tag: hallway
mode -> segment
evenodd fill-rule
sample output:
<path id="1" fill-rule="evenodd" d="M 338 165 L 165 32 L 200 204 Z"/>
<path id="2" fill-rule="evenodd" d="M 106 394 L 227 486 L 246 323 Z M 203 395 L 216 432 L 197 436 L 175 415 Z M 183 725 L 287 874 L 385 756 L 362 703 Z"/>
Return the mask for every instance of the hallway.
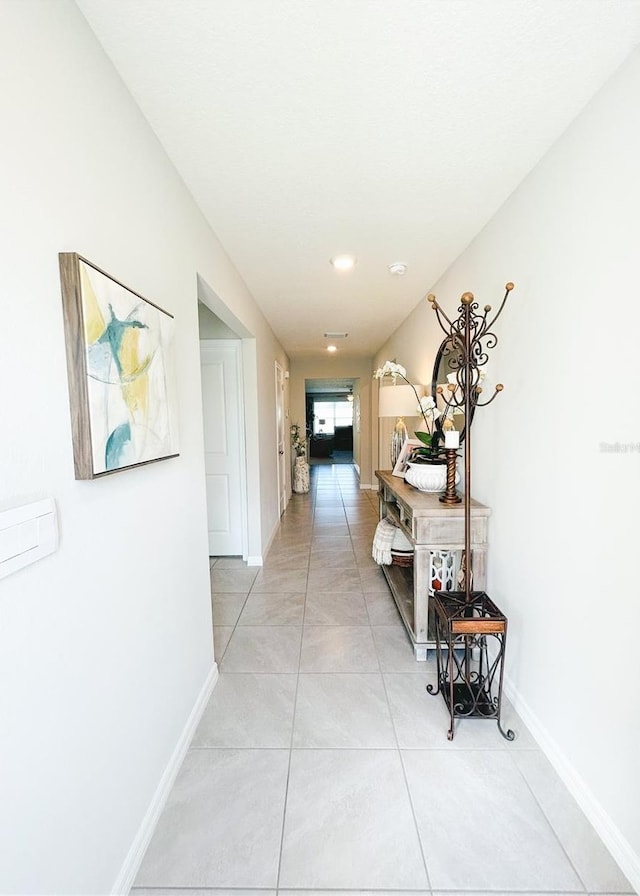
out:
<path id="1" fill-rule="evenodd" d="M 320 465 L 312 467 L 310 495 L 293 495 L 263 568 L 247 568 L 239 559 L 214 559 L 211 570 L 215 650 L 220 676 L 136 879 L 133 895 L 196 896 L 214 891 L 320 891 L 415 891 L 452 896 L 489 891 L 494 894 L 617 894 L 634 892 L 508 703 L 502 720 L 518 734 L 511 745 L 500 736 L 494 721 L 457 721 L 455 740 L 447 742 L 448 718 L 441 698 L 427 695 L 425 685 L 435 681 L 433 661 L 417 664 L 382 574 L 369 555 L 378 514 L 376 493 L 361 489 L 352 465 Z"/>

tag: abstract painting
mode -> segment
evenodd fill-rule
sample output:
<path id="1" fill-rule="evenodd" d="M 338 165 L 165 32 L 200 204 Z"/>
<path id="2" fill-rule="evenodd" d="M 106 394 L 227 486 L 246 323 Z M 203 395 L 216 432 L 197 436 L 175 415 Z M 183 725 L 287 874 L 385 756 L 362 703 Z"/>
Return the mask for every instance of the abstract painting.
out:
<path id="1" fill-rule="evenodd" d="M 128 288 L 76 253 L 60 253 L 59 257 L 67 356 L 76 479 L 89 479 L 177 455 L 176 406 L 172 358 L 174 317 Z"/>

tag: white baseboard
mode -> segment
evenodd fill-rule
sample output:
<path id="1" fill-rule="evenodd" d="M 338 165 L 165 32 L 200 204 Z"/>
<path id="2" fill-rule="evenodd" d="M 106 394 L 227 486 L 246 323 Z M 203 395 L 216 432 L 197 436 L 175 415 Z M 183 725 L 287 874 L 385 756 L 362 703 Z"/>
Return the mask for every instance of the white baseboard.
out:
<path id="1" fill-rule="evenodd" d="M 582 778 L 568 760 L 551 735 L 505 674 L 504 686 L 506 695 L 548 759 L 623 872 L 636 892 L 640 893 L 640 856 L 636 853 Z"/>
<path id="2" fill-rule="evenodd" d="M 361 481 L 359 485 L 360 490 L 368 490 L 376 487 L 369 483 L 365 483 Z M 354 463 L 355 468 L 359 478 L 361 475 L 361 471 L 359 465 Z"/>
<path id="3" fill-rule="evenodd" d="M 214 662 L 202 687 L 170 759 L 164 771 L 120 872 L 111 890 L 111 894 L 128 894 L 133 884 L 141 863 L 167 799 L 186 754 L 205 707 L 218 679 L 218 666 Z"/>
<path id="4" fill-rule="evenodd" d="M 262 566 L 264 562 L 264 558 L 268 555 L 270 549 L 279 531 L 280 527 L 281 519 L 279 519 L 273 529 L 267 541 L 266 545 L 263 545 L 262 555 L 259 556 L 247 557 L 247 564 L 250 566 Z"/>
<path id="5" fill-rule="evenodd" d="M 260 554 L 256 556 L 247 556 L 246 561 L 248 567 L 259 567 L 263 566 L 263 558 Z"/>

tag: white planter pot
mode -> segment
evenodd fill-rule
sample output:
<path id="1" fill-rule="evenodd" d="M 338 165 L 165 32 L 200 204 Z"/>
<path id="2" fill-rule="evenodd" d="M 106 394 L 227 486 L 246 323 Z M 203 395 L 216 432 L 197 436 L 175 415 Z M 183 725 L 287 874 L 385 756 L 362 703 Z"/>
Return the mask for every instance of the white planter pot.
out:
<path id="1" fill-rule="evenodd" d="M 306 456 L 302 455 L 296 457 L 294 465 L 292 488 L 293 493 L 308 493 L 310 487 L 309 470 L 309 466 L 306 460 Z"/>
<path id="2" fill-rule="evenodd" d="M 433 493 L 444 492 L 446 488 L 446 483 L 447 467 L 446 463 L 438 464 L 421 464 L 409 463 L 407 471 L 405 475 L 405 481 L 420 491 Z M 455 480 L 456 484 L 460 482 L 460 475 L 456 469 L 456 476 Z"/>

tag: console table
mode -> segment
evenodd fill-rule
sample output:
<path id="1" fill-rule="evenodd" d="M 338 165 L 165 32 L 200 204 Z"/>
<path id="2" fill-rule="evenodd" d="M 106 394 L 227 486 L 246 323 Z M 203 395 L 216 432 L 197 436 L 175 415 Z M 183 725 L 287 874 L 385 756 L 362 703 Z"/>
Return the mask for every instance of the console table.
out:
<path id="1" fill-rule="evenodd" d="M 436 649 L 434 616 L 430 598 L 430 554 L 435 551 L 464 551 L 464 505 L 445 505 L 439 501 L 439 495 L 420 492 L 389 471 L 377 471 L 380 518 L 387 517 L 400 527 L 414 547 L 413 567 L 390 565 L 381 566 L 401 616 L 412 642 L 416 660 L 427 660 L 427 651 Z M 489 508 L 472 499 L 471 506 L 471 545 L 473 581 L 474 590 L 486 589 L 486 563 Z"/>

